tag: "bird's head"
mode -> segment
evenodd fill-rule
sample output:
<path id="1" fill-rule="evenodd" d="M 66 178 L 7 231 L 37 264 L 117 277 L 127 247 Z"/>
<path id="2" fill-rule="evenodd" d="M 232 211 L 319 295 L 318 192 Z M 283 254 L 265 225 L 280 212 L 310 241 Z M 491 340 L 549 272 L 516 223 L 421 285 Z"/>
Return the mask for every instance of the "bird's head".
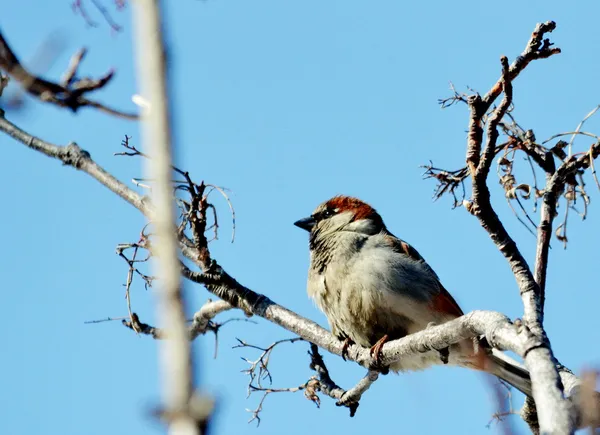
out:
<path id="1" fill-rule="evenodd" d="M 320 235 L 326 235 L 341 231 L 355 232 L 370 235 L 379 233 L 386 228 L 381 217 L 374 208 L 361 200 L 353 197 L 343 196 L 336 196 L 319 205 L 310 216 L 299 220 L 293 224 L 299 227 L 310 232 L 311 236 Z"/>

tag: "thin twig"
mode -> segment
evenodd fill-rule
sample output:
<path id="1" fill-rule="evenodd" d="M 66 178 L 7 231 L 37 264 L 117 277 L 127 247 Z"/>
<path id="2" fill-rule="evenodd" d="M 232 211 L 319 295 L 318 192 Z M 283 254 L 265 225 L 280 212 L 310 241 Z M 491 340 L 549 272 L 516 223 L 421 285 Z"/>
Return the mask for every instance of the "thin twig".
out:
<path id="1" fill-rule="evenodd" d="M 583 118 L 578 125 L 570 140 L 568 144 L 568 156 L 572 156 L 572 146 L 576 136 L 579 134 L 582 127 L 587 120 L 592 116 L 600 109 L 600 105 L 598 105 Z"/>
<path id="2" fill-rule="evenodd" d="M 84 324 L 93 324 L 106 322 L 120 320 L 124 320 L 130 318 L 128 317 L 108 317 L 104 319 L 99 319 L 95 320 L 85 321 Z"/>

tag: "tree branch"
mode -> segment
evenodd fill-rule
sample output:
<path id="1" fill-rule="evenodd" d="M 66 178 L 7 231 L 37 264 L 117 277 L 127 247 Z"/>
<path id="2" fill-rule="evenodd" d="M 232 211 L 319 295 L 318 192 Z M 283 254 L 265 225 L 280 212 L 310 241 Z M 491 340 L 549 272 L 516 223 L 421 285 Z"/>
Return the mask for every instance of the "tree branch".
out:
<path id="1" fill-rule="evenodd" d="M 345 390 L 339 387 L 332 379 L 322 357 L 318 351 L 318 346 L 311 342 L 311 349 L 309 353 L 311 360 L 310 368 L 316 371 L 318 376 L 319 391 L 337 400 L 336 406 L 344 406 L 350 409 L 350 417 L 354 416 L 359 405 L 359 402 L 362 396 L 378 378 L 379 374 L 373 370 L 369 370 L 366 376 L 359 381 L 359 383 L 349 390 Z"/>
<path id="2" fill-rule="evenodd" d="M 555 21 L 548 21 L 543 23 L 538 23 L 533 31 L 524 51 L 515 60 L 510 66 L 509 71 L 509 80 L 513 81 L 525 68 L 532 60 L 547 58 L 555 54 L 561 53 L 560 48 L 552 48 L 552 44 L 548 39 L 544 39 L 544 35 L 553 31 L 556 27 Z M 484 114 L 489 109 L 497 97 L 501 94 L 503 87 L 504 73 L 501 77 L 482 99 L 482 109 Z"/>
<path id="3" fill-rule="evenodd" d="M 0 108 L 0 131 L 2 131 L 33 150 L 40 152 L 46 156 L 60 160 L 64 165 L 73 167 L 86 173 L 123 199 L 128 202 L 148 217 L 153 215 L 148 199 L 129 188 L 99 165 L 91 158 L 90 153 L 80 148 L 77 144 L 73 142 L 66 146 L 60 146 L 47 142 L 24 131 L 6 119 L 4 112 Z"/>
<path id="4" fill-rule="evenodd" d="M 557 212 L 557 205 L 560 197 L 564 190 L 566 184 L 581 170 L 589 168 L 593 165 L 593 161 L 600 155 L 600 142 L 597 142 L 591 146 L 589 150 L 578 157 L 571 156 L 564 161 L 557 170 L 554 170 L 554 162 L 551 158 L 552 165 L 547 172 L 546 183 L 541 211 L 540 222 L 538 229 L 535 269 L 535 279 L 539 286 L 540 292 L 540 303 L 541 307 L 540 320 L 543 320 L 543 310 L 545 299 L 545 288 L 548 263 L 549 246 L 552 234 L 553 222 Z"/>
<path id="5" fill-rule="evenodd" d="M 75 79 L 79 65 L 85 54 L 85 50 L 81 50 L 74 55 L 68 68 L 63 77 L 63 82 L 59 84 L 41 78 L 32 74 L 24 68 L 0 31 L 0 68 L 20 84 L 27 93 L 44 101 L 62 107 L 68 108 L 74 112 L 83 107 L 92 107 L 111 115 L 126 119 L 134 120 L 138 118 L 138 114 L 123 112 L 93 100 L 88 99 L 85 94 L 102 88 L 110 82 L 114 75 L 114 71 L 110 70 L 103 76 L 98 79 L 91 79 L 87 78 Z"/>
<path id="6" fill-rule="evenodd" d="M 466 160 L 473 180 L 472 187 L 472 202 L 468 209 L 479 221 L 508 262 L 517 281 L 524 306 L 524 321 L 523 334 L 532 336 L 526 340 L 535 343 L 522 353 L 531 376 L 533 388 L 533 394 L 537 407 L 540 430 L 544 433 L 572 433 L 575 425 L 570 403 L 563 398 L 563 388 L 549 341 L 542 326 L 542 305 L 540 288 L 535 280 L 527 263 L 492 207 L 489 190 L 487 186 L 487 178 L 498 135 L 497 126 L 512 101 L 512 87 L 510 82 L 531 60 L 548 57 L 561 51 L 557 49 L 550 49 L 551 43 L 547 39 L 542 42 L 543 34 L 551 31 L 556 27 L 553 21 L 537 25 L 525 51 L 509 69 L 506 57 L 502 58 L 503 76 L 482 100 L 478 95 L 469 98 L 468 102 L 471 109 Z M 492 113 L 487 128 L 488 136 L 486 148 L 480 161 L 483 133 L 482 118 L 502 89 L 505 93 L 505 98 L 499 107 Z"/>
<path id="7" fill-rule="evenodd" d="M 213 301 L 209 300 L 194 314 L 191 324 L 187 328 L 188 337 L 191 342 L 199 336 L 204 334 L 209 331 L 215 332 L 224 324 L 213 324 L 212 319 L 222 312 L 232 309 L 230 304 L 222 300 Z M 132 312 L 131 320 L 123 319 L 122 324 L 128 328 L 138 333 L 150 336 L 155 339 L 165 339 L 167 336 L 164 330 L 141 322 L 138 315 Z"/>

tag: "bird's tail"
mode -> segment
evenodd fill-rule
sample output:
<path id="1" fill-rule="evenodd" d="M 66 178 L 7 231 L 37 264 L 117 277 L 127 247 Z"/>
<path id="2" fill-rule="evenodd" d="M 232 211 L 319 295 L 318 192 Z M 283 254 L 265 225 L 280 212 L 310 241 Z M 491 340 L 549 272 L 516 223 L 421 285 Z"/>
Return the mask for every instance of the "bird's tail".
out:
<path id="1" fill-rule="evenodd" d="M 485 340 L 474 339 L 473 341 L 469 340 L 459 343 L 454 346 L 460 346 L 461 350 L 458 353 L 463 357 L 458 364 L 473 369 L 486 372 L 495 376 L 514 387 L 526 395 L 532 398 L 532 386 L 529 372 L 520 364 L 499 350 L 491 348 Z"/>
<path id="2" fill-rule="evenodd" d="M 492 353 L 487 356 L 483 369 L 487 372 L 494 375 L 504 381 L 513 386 L 529 397 L 532 397 L 532 387 L 529 372 L 515 361 L 505 355 L 497 350 L 493 350 Z"/>

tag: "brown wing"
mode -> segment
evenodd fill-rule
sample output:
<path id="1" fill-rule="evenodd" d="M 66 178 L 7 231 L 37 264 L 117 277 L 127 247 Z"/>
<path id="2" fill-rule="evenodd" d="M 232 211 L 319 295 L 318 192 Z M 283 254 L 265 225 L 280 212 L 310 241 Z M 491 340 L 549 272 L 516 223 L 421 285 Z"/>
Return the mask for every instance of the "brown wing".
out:
<path id="1" fill-rule="evenodd" d="M 435 277 L 438 282 L 440 292 L 432 299 L 432 308 L 439 312 L 458 317 L 464 314 L 457 302 L 443 286 L 440 281 L 437 275 L 416 249 L 406 242 L 396 237 L 388 231 L 386 231 L 386 238 L 390 243 L 393 249 L 397 252 L 406 255 L 414 260 L 422 263 L 431 274 Z"/>
<path id="2" fill-rule="evenodd" d="M 432 299 L 432 305 L 433 309 L 441 313 L 447 314 L 451 316 L 459 317 L 464 314 L 458 304 L 448 291 L 443 287 L 440 282 L 440 293 Z"/>

